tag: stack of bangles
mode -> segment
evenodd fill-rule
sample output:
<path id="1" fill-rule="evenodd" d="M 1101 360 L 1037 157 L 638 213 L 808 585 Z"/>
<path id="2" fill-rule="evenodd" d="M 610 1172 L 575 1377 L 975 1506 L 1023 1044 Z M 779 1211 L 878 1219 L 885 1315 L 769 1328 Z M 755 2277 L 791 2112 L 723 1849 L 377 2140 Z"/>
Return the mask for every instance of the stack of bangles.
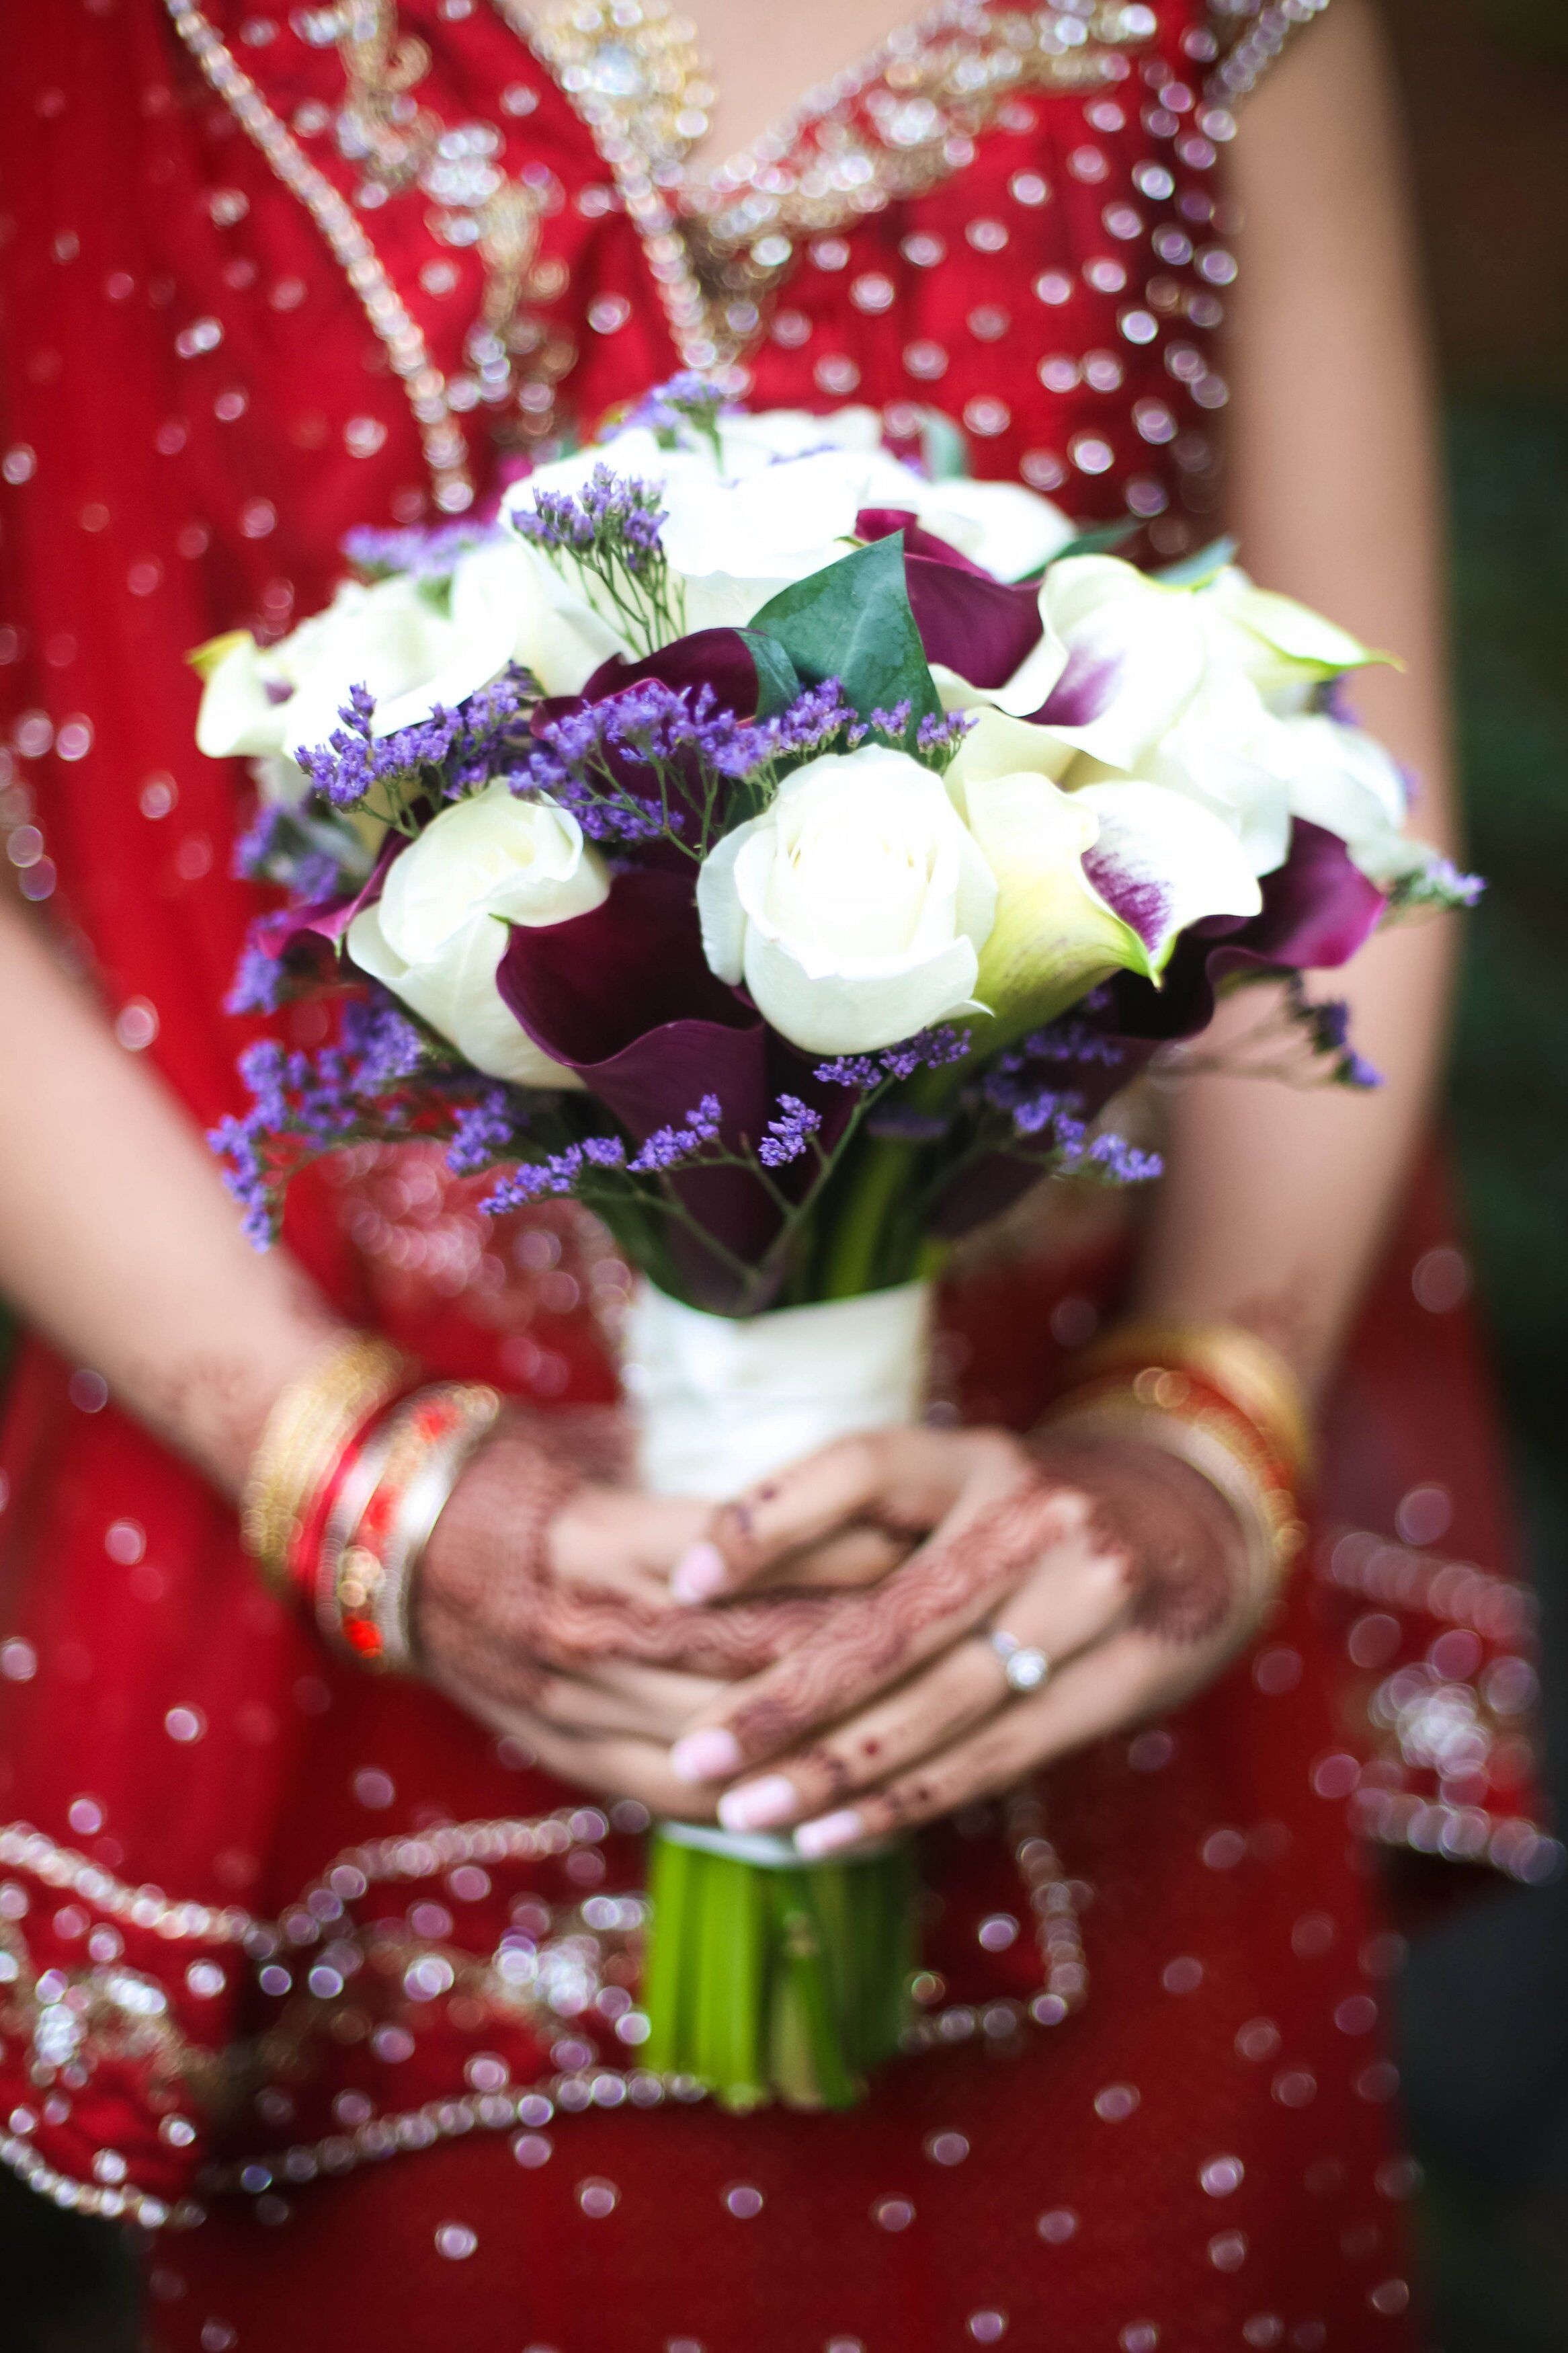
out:
<path id="1" fill-rule="evenodd" d="M 411 1365 L 394 1346 L 374 1337 L 356 1333 L 331 1348 L 273 1405 L 240 1498 L 242 1535 L 272 1587 L 309 1609 L 327 1641 L 374 1670 L 411 1670 L 414 1664 L 409 1603 L 414 1576 L 426 1546 L 468 1458 L 497 1421 L 502 1400 L 489 1386 L 452 1382 L 416 1388 Z"/>
<path id="2" fill-rule="evenodd" d="M 1310 1468 L 1311 1437 L 1306 1407 L 1296 1376 L 1272 1347 L 1238 1325 L 1151 1321 L 1123 1325 L 1088 1353 L 1072 1392 L 1048 1416 L 1039 1434 L 1138 1440 L 1173 1455 L 1201 1474 L 1228 1503 L 1247 1536 L 1251 1604 L 1258 1610 L 1277 1593 L 1307 1535 L 1298 1498 Z"/>

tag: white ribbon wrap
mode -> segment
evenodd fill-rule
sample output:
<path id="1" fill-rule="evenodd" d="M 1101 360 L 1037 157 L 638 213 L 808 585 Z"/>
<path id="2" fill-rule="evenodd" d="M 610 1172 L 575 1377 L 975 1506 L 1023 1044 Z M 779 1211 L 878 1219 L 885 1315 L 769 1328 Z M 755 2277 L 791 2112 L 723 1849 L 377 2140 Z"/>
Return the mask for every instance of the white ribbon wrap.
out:
<path id="1" fill-rule="evenodd" d="M 623 1377 L 639 1422 L 638 1461 L 641 1482 L 652 1492 L 721 1500 L 821 1446 L 850 1434 L 918 1419 L 924 1404 L 932 1286 L 915 1282 L 845 1300 L 776 1310 L 742 1322 L 689 1308 L 644 1282 L 635 1294 L 626 1326 Z"/>

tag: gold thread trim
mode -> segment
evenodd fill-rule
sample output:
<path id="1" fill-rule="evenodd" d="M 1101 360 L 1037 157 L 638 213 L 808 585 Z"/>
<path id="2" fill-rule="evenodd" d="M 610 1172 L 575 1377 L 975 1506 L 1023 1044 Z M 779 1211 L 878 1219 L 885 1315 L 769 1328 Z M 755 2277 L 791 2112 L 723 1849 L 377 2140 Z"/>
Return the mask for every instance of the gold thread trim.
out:
<path id="1" fill-rule="evenodd" d="M 462 513 L 473 503 L 475 490 L 463 434 L 450 408 L 447 378 L 435 364 L 423 334 L 404 304 L 384 263 L 347 200 L 304 152 L 194 0 L 164 0 L 174 27 L 209 85 L 232 112 L 280 182 L 304 205 L 348 280 L 405 392 L 418 431 L 437 507 L 446 514 Z"/>

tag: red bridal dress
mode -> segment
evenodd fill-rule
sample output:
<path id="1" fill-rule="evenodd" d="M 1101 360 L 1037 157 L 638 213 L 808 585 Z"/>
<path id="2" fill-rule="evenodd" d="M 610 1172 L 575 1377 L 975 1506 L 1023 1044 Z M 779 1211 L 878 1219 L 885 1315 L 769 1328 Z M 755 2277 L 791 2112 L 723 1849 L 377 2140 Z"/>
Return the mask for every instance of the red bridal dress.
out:
<path id="1" fill-rule="evenodd" d="M 928 2353 L 1004 2341 L 1027 2348 L 1399 2348 L 1409 2342 L 1396 2084 L 1381 2031 L 1398 1944 L 1377 1915 L 1375 1841 L 1543 1874 L 1557 1853 L 1524 1817 L 1525 1628 L 1458 1250 L 1436 1187 L 1417 1187 L 1333 1400 L 1319 1540 L 1264 1641 L 1198 1703 L 933 1834 L 920 2044 L 848 2115 L 724 2114 L 639 2065 L 640 1808 L 590 1801 L 418 1686 L 358 1675 L 261 1589 L 225 1504 L 116 1407 L 98 1372 L 22 1342 L 0 1453 L 0 2155 L 44 2196 L 146 2227 L 151 2341 L 162 2353 L 391 2345 L 411 2353 Z M 278 634 L 327 598 L 348 529 L 461 515 L 520 459 L 685 366 L 718 372 L 758 405 L 879 404 L 896 438 L 936 410 L 963 426 L 978 472 L 1029 481 L 1087 521 L 1134 517 L 1155 561 L 1211 537 L 1220 328 L 1232 280 L 1224 152 L 1251 84 L 1326 0 L 1059 0 L 1032 14 L 956 0 L 811 99 L 732 170 L 704 180 L 685 164 L 702 121 L 699 61 L 655 0 L 374 0 L 295 11 L 250 0 L 65 0 L 10 8 L 0 108 L 4 303 L 0 818 L 15 877 L 97 988 L 122 1050 L 148 1057 L 201 1124 L 236 1107 L 240 1026 L 221 1007 L 255 894 L 229 871 L 246 773 L 195 754 L 190 647 L 236 625 Z M 580 1219 L 549 1210 L 491 1230 L 426 1156 L 353 1155 L 295 1206 L 292 1243 L 343 1309 L 398 1333 L 438 1372 L 484 1373 L 543 1407 L 613 1398 L 604 1329 L 627 1271 Z M 969 1410 L 1026 1421 L 1093 1325 L 1108 1278 L 1090 1251 L 982 1270 L 952 1312 Z"/>

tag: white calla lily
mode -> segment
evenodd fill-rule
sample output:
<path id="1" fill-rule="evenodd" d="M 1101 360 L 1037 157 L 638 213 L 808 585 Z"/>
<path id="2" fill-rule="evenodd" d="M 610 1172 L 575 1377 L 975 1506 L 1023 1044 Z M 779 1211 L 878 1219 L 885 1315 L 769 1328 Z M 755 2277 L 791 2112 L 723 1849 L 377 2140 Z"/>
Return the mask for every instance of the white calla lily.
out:
<path id="1" fill-rule="evenodd" d="M 1064 752 L 1053 731 L 988 711 L 980 713 L 948 773 L 948 787 L 997 880 L 996 922 L 982 956 L 977 990 L 1009 1033 L 1047 1021 L 1118 968 L 1158 979 L 1180 930 L 1205 914 L 1255 914 L 1262 902 L 1254 873 L 1229 825 L 1194 802 L 1154 784 L 1131 780 L 1059 790 Z"/>
<path id="2" fill-rule="evenodd" d="M 939 778 L 907 754 L 885 745 L 812 761 L 785 780 L 771 807 L 722 839 L 699 871 L 698 904 L 707 960 L 721 979 L 745 986 L 767 1021 L 806 1051 L 832 1054 L 874 1051 L 938 1022 L 978 1011 L 974 982 L 997 902 L 994 878 Z"/>
<path id="3" fill-rule="evenodd" d="M 1289 779 L 1294 759 L 1284 723 L 1270 714 L 1256 687 L 1235 670 L 1211 670 L 1198 693 L 1142 761 L 1140 775 L 1207 809 L 1228 828 L 1254 875 L 1270 872 L 1283 863 L 1289 852 L 1291 818 Z"/>
<path id="4" fill-rule="evenodd" d="M 1319 684 L 1349 671 L 1388 661 L 1390 657 L 1369 649 L 1349 632 L 1292 598 L 1257 587 L 1246 572 L 1229 564 L 1193 591 L 1216 659 L 1235 665 L 1266 695 Z"/>
<path id="5" fill-rule="evenodd" d="M 598 906 L 608 893 L 608 874 L 571 814 L 542 798 L 521 799 L 500 781 L 442 812 L 391 866 L 379 902 L 362 911 L 349 926 L 346 944 L 351 960 L 390 989 L 450 1041 L 479 1071 L 526 1085 L 570 1085 L 575 1081 L 535 1047 L 500 997 L 495 979 L 511 924 L 543 925 L 560 923 Z"/>
<path id="6" fill-rule="evenodd" d="M 1150 976 L 1162 973 L 1181 932 L 1209 916 L 1253 917 L 1262 910 L 1262 893 L 1249 861 L 1225 821 L 1190 798 L 1157 785 L 1137 779 L 1090 786 L 1069 797 L 1097 820 L 1097 836 L 1084 863 L 1096 891 L 1138 934 L 1147 953 Z"/>
<path id="7" fill-rule="evenodd" d="M 1321 713 L 1278 723 L 1289 756 L 1289 791 L 1291 814 L 1335 832 L 1344 842 L 1352 860 L 1373 881 L 1386 884 L 1408 871 L 1414 860 L 1425 855 L 1403 832 L 1408 806 L 1405 776 L 1383 744 L 1363 731 Z"/>

